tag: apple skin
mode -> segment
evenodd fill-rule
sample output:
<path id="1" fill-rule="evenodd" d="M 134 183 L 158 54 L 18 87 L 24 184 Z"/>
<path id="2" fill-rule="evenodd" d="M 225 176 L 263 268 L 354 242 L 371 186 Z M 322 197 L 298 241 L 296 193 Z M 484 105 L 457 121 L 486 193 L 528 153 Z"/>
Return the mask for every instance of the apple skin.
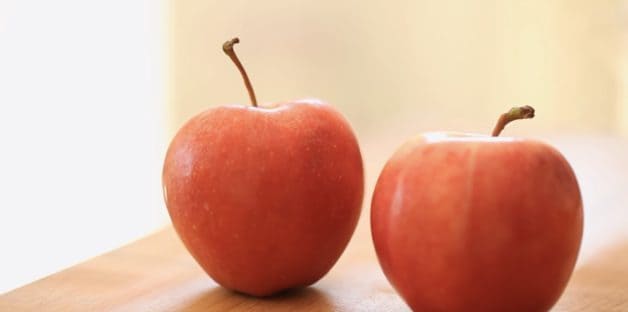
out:
<path id="1" fill-rule="evenodd" d="M 357 140 L 346 120 L 328 105 L 314 100 L 302 100 L 297 102 L 277 104 L 272 107 L 224 106 L 210 109 L 192 118 L 177 133 L 168 149 L 163 169 L 164 198 L 175 229 L 186 247 L 203 269 L 218 283 L 226 288 L 255 296 L 267 296 L 291 288 L 308 286 L 323 277 L 335 263 L 347 245 L 355 229 L 361 210 L 364 184 L 362 160 Z"/>
<path id="2" fill-rule="evenodd" d="M 569 164 L 561 154 L 549 145 L 533 140 L 441 133 L 427 133 L 403 145 L 386 164 L 378 180 L 374 193 L 371 210 L 372 237 L 382 269 L 390 282 L 410 307 L 416 311 L 547 311 L 555 304 L 566 286 L 574 267 L 580 246 L 583 227 L 583 216 L 581 196 L 576 178 Z"/>

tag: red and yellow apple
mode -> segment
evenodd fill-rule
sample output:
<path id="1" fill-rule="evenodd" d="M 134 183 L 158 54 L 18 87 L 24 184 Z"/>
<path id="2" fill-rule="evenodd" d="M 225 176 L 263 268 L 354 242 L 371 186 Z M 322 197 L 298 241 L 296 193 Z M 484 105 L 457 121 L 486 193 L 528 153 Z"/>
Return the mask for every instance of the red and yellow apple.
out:
<path id="1" fill-rule="evenodd" d="M 566 286 L 575 264 L 581 241 L 583 222 L 582 202 L 577 180 L 569 164 L 557 150 L 536 140 L 450 133 L 426 133 L 406 143 L 388 161 L 380 175 L 373 195 L 371 217 L 372 236 L 380 264 L 387 278 L 411 308 L 416 311 L 547 311 L 557 300 Z M 502 117 L 494 135 L 499 134 L 505 123 Z"/>
<path id="2" fill-rule="evenodd" d="M 237 39 L 226 43 L 224 48 L 243 74 L 253 106 L 232 105 L 210 109 L 192 118 L 177 132 L 168 149 L 163 170 L 164 198 L 175 229 L 188 250 L 205 271 L 218 283 L 226 288 L 257 296 L 270 295 L 286 289 L 310 285 L 325 275 L 338 259 L 349 241 L 359 217 L 363 195 L 363 167 L 358 143 L 347 121 L 330 106 L 315 100 L 304 100 L 258 107 L 247 76 L 231 48 Z"/>

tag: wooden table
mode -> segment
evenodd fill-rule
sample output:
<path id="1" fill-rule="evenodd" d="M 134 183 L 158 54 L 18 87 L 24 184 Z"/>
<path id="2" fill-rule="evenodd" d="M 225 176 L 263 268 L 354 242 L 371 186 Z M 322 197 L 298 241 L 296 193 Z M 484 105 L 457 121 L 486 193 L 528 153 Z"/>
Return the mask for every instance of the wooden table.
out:
<path id="1" fill-rule="evenodd" d="M 369 232 L 367 201 L 358 228 L 347 249 L 337 264 L 328 275 L 312 287 L 265 299 L 259 299 L 236 294 L 220 288 L 204 273 L 187 253 L 171 228 L 167 228 L 129 245 L 0 296 L 0 311 L 262 311 L 410 311 L 386 280 L 377 263 Z M 628 216 L 626 204 L 628 181 L 628 170 L 617 180 L 605 185 L 606 175 L 596 176 L 602 168 L 591 168 L 592 163 L 601 166 L 617 165 L 627 170 L 628 165 L 622 163 L 628 159 L 628 147 L 597 154 L 589 151 L 589 146 L 570 148 L 569 142 L 559 141 L 558 145 L 573 165 L 581 181 L 585 202 L 585 211 L 593 211 L 595 216 L 600 215 L 595 210 L 610 212 L 609 219 L 590 218 L 593 222 L 585 224 L 585 238 L 580 262 L 565 292 L 553 311 L 628 311 L 628 239 L 616 240 L 600 249 L 599 242 L 608 241 L 608 236 L 599 235 L 616 224 L 617 229 L 628 228 L 628 218 L 616 222 L 617 218 Z M 377 173 L 385 160 L 384 156 L 367 161 L 367 173 Z M 618 159 L 618 165 L 608 161 L 596 161 L 595 157 L 603 157 L 612 152 Z M 374 175 L 370 174 L 367 194 L 372 190 Z M 594 190 L 596 183 L 601 183 L 602 190 Z M 616 149 L 616 141 L 605 144 Z M 608 235 L 618 237 L 617 231 Z M 382 155 L 390 153 L 390 146 Z M 608 197 L 609 187 L 612 198 Z"/>

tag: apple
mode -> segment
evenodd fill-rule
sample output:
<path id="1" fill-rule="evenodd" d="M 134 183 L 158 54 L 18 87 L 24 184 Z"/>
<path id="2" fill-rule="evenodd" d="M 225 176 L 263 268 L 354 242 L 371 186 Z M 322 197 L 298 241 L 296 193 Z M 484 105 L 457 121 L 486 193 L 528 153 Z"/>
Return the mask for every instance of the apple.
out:
<path id="1" fill-rule="evenodd" d="M 378 179 L 372 200 L 371 215 L 372 237 L 380 264 L 389 281 L 409 306 L 416 311 L 547 311 L 559 298 L 574 268 L 581 241 L 583 225 L 582 201 L 576 177 L 567 161 L 556 149 L 542 142 L 526 139 L 497 137 L 506 124 L 513 120 L 533 117 L 535 110 L 528 106 L 513 109 L 501 117 L 492 136 L 451 133 L 426 133 L 406 143 L 396 151 L 386 164 Z"/>
<path id="2" fill-rule="evenodd" d="M 253 106 L 229 105 L 208 109 L 189 120 L 176 134 L 167 151 L 162 174 L 164 199 L 175 230 L 190 253 L 211 278 L 226 288 L 254 296 L 268 296 L 287 289 L 310 285 L 325 275 L 340 257 L 355 229 L 361 208 L 364 184 L 362 158 L 356 137 L 347 121 L 332 107 L 317 100 L 303 100 L 259 106 L 248 78 L 233 49 L 233 44 L 240 42 L 235 38 L 224 44 L 223 49 L 233 60 L 244 78 Z"/>

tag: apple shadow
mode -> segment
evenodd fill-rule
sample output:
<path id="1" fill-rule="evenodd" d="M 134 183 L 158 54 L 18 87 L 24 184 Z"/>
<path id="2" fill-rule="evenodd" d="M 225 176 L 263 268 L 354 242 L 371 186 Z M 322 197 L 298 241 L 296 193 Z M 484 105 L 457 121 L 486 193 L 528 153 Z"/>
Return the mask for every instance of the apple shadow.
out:
<path id="1" fill-rule="evenodd" d="M 180 307 L 182 311 L 299 311 L 303 310 L 312 311 L 335 311 L 334 306 L 329 298 L 322 292 L 314 287 L 310 287 L 291 289 L 272 296 L 259 298 L 236 292 L 218 286 L 212 288 L 196 297 L 184 306 Z"/>

